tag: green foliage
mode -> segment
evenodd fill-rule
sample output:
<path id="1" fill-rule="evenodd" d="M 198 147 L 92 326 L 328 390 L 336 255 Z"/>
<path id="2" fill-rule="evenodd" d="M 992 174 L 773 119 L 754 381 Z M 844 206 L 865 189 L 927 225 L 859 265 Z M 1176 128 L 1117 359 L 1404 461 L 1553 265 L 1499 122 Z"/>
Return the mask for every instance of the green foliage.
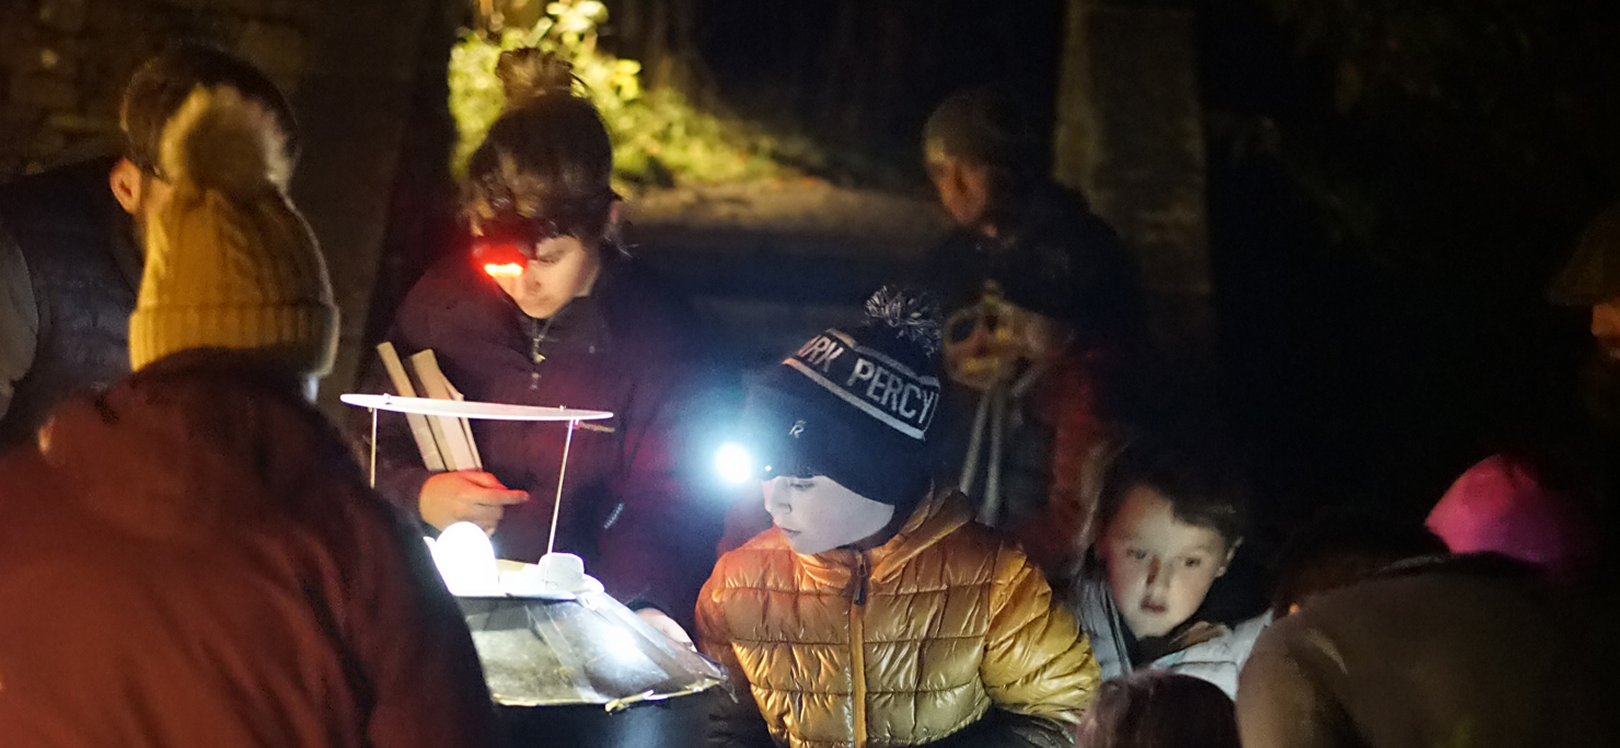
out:
<path id="1" fill-rule="evenodd" d="M 502 109 L 505 100 L 494 69 L 502 51 L 531 46 L 571 59 L 576 74 L 607 125 L 615 146 L 615 175 L 622 183 L 665 186 L 678 182 L 710 183 L 781 176 L 787 172 L 786 159 L 815 160 L 810 148 L 801 141 L 776 138 L 758 128 L 701 110 L 679 91 L 642 88 L 639 62 L 618 58 L 597 49 L 597 28 L 607 20 L 607 7 L 597 0 L 568 0 L 550 3 L 538 23 L 530 29 L 505 29 L 491 38 L 466 29 L 452 51 L 449 69 L 450 108 L 460 136 L 453 156 L 453 172 L 462 174 L 468 159 Z"/>

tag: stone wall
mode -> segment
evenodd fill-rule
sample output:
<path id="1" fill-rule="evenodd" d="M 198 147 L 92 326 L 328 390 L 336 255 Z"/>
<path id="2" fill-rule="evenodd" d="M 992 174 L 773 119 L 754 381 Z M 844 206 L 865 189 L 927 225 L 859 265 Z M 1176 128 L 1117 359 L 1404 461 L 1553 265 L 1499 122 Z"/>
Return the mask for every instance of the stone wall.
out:
<path id="1" fill-rule="evenodd" d="M 289 92 L 295 94 L 306 71 L 312 29 L 325 4 L 318 0 L 8 0 L 0 3 L 0 179 L 105 152 L 118 146 L 117 112 L 122 86 L 135 67 L 170 39 L 187 38 L 206 40 L 234 50 L 256 63 Z"/>
<path id="2" fill-rule="evenodd" d="M 1136 254 L 1147 289 L 1155 335 L 1165 351 L 1199 358 L 1212 352 L 1214 341 L 1205 200 L 1205 148 L 1199 91 L 1193 11 L 1139 0 L 1070 0 L 1067 35 L 1054 136 L 1054 175 L 1064 183 L 1084 190 L 1097 212 L 1119 231 Z"/>
<path id="3" fill-rule="evenodd" d="M 303 150 L 291 193 L 322 243 L 343 317 L 337 368 L 323 387 L 323 404 L 336 411 L 335 396 L 353 384 L 385 235 L 390 222 L 390 201 L 401 181 L 401 157 L 408 128 L 424 117 L 412 108 L 423 82 L 431 84 L 423 110 L 443 109 L 443 78 L 452 34 L 464 0 L 0 0 L 0 180 L 113 151 L 119 147 L 117 112 L 123 85 L 136 67 L 171 40 L 188 39 L 210 42 L 237 53 L 263 69 L 289 96 L 300 121 Z M 445 160 L 443 153 L 422 155 L 423 160 Z"/>

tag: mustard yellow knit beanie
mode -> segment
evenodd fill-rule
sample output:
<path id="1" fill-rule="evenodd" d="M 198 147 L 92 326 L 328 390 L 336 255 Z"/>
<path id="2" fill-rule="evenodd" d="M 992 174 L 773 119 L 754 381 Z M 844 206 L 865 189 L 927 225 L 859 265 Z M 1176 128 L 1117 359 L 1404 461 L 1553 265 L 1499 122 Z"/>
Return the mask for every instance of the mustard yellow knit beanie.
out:
<path id="1" fill-rule="evenodd" d="M 134 370 L 177 351 L 208 347 L 263 350 L 305 374 L 322 376 L 331 370 L 337 338 L 337 313 L 325 264 L 311 230 L 285 195 L 289 172 L 281 132 L 272 114 L 229 87 L 197 88 L 164 128 L 159 163 L 172 188 L 172 196 L 145 228 L 146 265 L 129 331 L 131 363 Z"/>

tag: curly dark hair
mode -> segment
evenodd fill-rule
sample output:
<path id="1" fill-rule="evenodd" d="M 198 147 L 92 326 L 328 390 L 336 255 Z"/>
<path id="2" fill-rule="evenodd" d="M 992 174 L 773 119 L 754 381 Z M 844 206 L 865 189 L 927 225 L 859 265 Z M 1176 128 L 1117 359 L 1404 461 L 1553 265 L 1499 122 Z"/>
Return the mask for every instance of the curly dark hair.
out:
<path id="1" fill-rule="evenodd" d="M 497 68 L 508 102 L 469 162 L 463 190 L 463 210 L 469 221 L 487 232 L 489 227 L 528 226 L 528 230 L 514 232 L 546 238 L 561 235 L 575 236 L 589 244 L 600 244 L 614 202 L 618 199 L 611 186 L 613 152 L 608 132 L 595 106 L 576 90 L 582 85 L 574 75 L 571 64 L 557 56 L 531 48 L 503 52 Z"/>

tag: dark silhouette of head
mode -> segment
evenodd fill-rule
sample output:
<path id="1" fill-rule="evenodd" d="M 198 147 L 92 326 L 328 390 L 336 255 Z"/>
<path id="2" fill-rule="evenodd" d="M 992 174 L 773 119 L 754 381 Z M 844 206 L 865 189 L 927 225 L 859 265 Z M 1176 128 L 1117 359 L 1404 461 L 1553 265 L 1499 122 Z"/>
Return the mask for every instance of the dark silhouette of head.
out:
<path id="1" fill-rule="evenodd" d="M 1220 688 L 1209 682 L 1191 676 L 1156 670 L 1146 670 L 1102 683 L 1095 700 L 1078 727 L 1078 748 L 1237 748 L 1240 744 L 1233 703 Z"/>

